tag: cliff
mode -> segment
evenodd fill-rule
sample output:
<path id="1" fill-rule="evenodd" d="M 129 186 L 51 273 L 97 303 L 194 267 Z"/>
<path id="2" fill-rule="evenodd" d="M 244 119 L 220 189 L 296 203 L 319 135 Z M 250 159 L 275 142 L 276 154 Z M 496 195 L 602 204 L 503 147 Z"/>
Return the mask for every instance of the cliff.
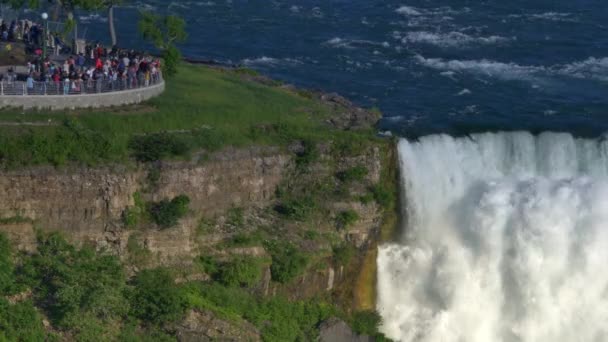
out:
<path id="1" fill-rule="evenodd" d="M 170 132 L 170 144 L 185 136 L 196 141 L 189 153 L 164 156 L 155 161 L 141 160 L 107 161 L 84 167 L 77 159 L 62 165 L 26 165 L 0 170 L 0 231 L 7 235 L 17 250 L 36 254 L 43 236 L 58 231 L 74 246 L 91 246 L 100 253 L 118 256 L 132 277 L 144 269 L 169 266 L 174 272 L 176 284 L 231 282 L 219 269 L 248 260 L 260 267 L 260 276 L 236 281 L 251 293 L 265 298 L 280 297 L 295 301 L 316 298 L 326 298 L 336 303 L 346 312 L 373 308 L 375 277 L 374 259 L 376 244 L 394 206 L 394 166 L 390 143 L 375 138 L 369 130 L 378 114 L 358 108 L 338 95 L 305 94 L 314 104 L 304 103 L 333 115 L 315 118 L 324 120 L 318 131 L 304 127 L 257 123 L 247 126 L 248 138 L 262 141 L 245 147 L 217 146 L 208 142 L 208 129 Z M 238 339 L 243 336 L 257 341 L 259 334 L 249 323 L 225 319 L 220 312 L 206 304 L 195 306 L 172 331 L 181 340 L 196 340 L 197 334 L 211 338 Z M 166 225 L 156 217 L 158 208 L 177 198 L 187 198 L 185 211 Z M 69 121 L 64 126 L 78 139 L 102 139 L 94 132 Z M 10 153 L 0 151 L 0 162 L 13 160 Z M 255 76 L 251 82 L 263 84 L 269 80 Z M 79 154 L 80 160 L 91 160 L 91 156 Z M 281 85 L 274 85 L 290 92 L 298 92 Z M 117 142 L 113 150 L 125 148 Z M 211 137 L 223 140 L 223 134 Z"/>

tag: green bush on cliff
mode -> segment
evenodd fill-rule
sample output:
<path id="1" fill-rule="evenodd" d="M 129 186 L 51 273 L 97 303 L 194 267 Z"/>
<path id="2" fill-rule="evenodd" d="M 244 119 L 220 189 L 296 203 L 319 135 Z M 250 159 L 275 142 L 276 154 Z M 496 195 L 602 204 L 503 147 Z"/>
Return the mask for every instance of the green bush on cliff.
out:
<path id="1" fill-rule="evenodd" d="M 60 327 L 73 327 L 85 314 L 100 320 L 107 321 L 120 318 L 126 313 L 128 307 L 122 293 L 125 287 L 125 277 L 122 267 L 118 258 L 108 255 L 98 255 L 92 250 L 88 248 L 77 249 L 65 241 L 58 233 L 39 237 L 38 252 L 28 259 L 20 270 L 23 280 L 36 290 L 34 297 L 39 304 L 45 309 L 52 322 Z"/>
<path id="2" fill-rule="evenodd" d="M 171 134 L 164 132 L 156 133 L 132 137 L 129 143 L 129 147 L 133 152 L 135 159 L 141 162 L 150 162 L 174 156 L 185 156 L 189 151 L 189 147 L 186 141 L 177 134 Z"/>
<path id="3" fill-rule="evenodd" d="M 366 335 L 374 337 L 376 341 L 388 341 L 378 330 L 382 322 L 382 319 L 378 312 L 371 310 L 367 310 L 365 311 L 360 311 L 353 314 L 351 326 L 355 332 L 361 335 Z"/>
<path id="4" fill-rule="evenodd" d="M 316 206 L 315 199 L 311 196 L 305 196 L 298 198 L 289 198 L 284 200 L 279 204 L 275 208 L 276 211 L 285 218 L 300 221 L 305 221 L 310 217 L 314 210 Z"/>
<path id="5" fill-rule="evenodd" d="M 172 274 L 166 269 L 162 268 L 141 271 L 136 277 L 134 281 L 134 289 L 131 298 L 131 303 L 132 313 L 137 317 L 145 321 L 157 324 L 162 322 L 173 321 L 181 317 L 186 307 L 186 303 L 179 289 L 175 284 Z"/>
<path id="6" fill-rule="evenodd" d="M 309 261 L 308 257 L 294 245 L 288 242 L 269 241 L 266 245 L 266 249 L 270 252 L 272 259 L 271 270 L 272 280 L 282 283 L 286 283 L 303 273 L 307 266 Z"/>
<path id="7" fill-rule="evenodd" d="M 341 172 L 337 173 L 336 177 L 341 181 L 345 183 L 355 182 L 359 182 L 363 181 L 368 174 L 367 168 L 361 166 L 357 166 L 348 169 Z"/>
<path id="8" fill-rule="evenodd" d="M 28 300 L 14 304 L 10 304 L 6 299 L 0 297 L 0 341 L 46 341 L 46 335 L 41 316 L 37 311 L 32 302 Z"/>
<path id="9" fill-rule="evenodd" d="M 259 259 L 248 257 L 237 257 L 231 261 L 219 266 L 217 273 L 216 279 L 221 283 L 227 286 L 236 287 L 240 286 L 243 287 L 249 287 L 253 286 L 260 281 L 262 275 L 261 264 Z"/>
<path id="10" fill-rule="evenodd" d="M 172 199 L 171 201 L 165 200 L 155 203 L 150 203 L 148 210 L 150 216 L 154 222 L 163 228 L 168 228 L 176 225 L 179 219 L 181 219 L 188 211 L 188 206 L 191 200 L 183 194 Z"/>
<path id="11" fill-rule="evenodd" d="M 4 233 L 0 233 L 0 297 L 6 294 L 10 294 L 14 289 L 14 267 L 12 259 L 10 244 L 8 239 Z"/>
<path id="12" fill-rule="evenodd" d="M 336 224 L 337 228 L 341 229 L 345 229 L 356 223 L 359 219 L 359 216 L 357 212 L 351 209 L 348 209 L 337 214 L 336 219 Z"/>
<path id="13" fill-rule="evenodd" d="M 354 256 L 356 252 L 355 247 L 347 243 L 343 243 L 343 244 L 335 246 L 332 249 L 333 254 L 333 258 L 336 263 L 340 265 L 345 265 L 349 263 Z"/>
<path id="14" fill-rule="evenodd" d="M 336 309 L 332 306 L 324 303 L 317 299 L 313 299 L 305 301 L 290 301 L 282 297 L 262 298 L 257 298 L 251 293 L 244 289 L 236 287 L 225 287 L 215 283 L 208 284 L 196 283 L 190 283 L 183 287 L 184 297 L 188 299 L 188 306 L 203 310 L 210 310 L 224 319 L 235 320 L 245 319 L 259 328 L 263 341 L 279 342 L 292 341 L 315 341 L 318 337 L 317 326 L 324 320 L 336 314 Z"/>
<path id="15" fill-rule="evenodd" d="M 393 208 L 395 201 L 395 195 L 394 190 L 392 190 L 385 185 L 381 183 L 371 188 L 371 191 L 376 202 L 381 206 L 386 209 Z"/>

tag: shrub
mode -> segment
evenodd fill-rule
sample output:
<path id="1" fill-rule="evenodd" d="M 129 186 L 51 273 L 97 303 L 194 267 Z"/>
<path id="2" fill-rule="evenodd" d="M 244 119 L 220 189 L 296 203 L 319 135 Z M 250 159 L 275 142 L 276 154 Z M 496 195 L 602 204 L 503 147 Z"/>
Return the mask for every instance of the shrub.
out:
<path id="1" fill-rule="evenodd" d="M 163 50 L 162 54 L 163 62 L 164 62 L 163 69 L 163 75 L 169 78 L 173 77 L 177 72 L 177 67 L 181 61 L 181 53 L 175 46 L 171 45 L 169 47 Z"/>
<path id="2" fill-rule="evenodd" d="M 306 240 L 310 240 L 313 241 L 318 239 L 319 238 L 319 234 L 317 231 L 313 230 L 306 230 L 304 233 L 304 237 Z"/>
<path id="3" fill-rule="evenodd" d="M 244 224 L 244 212 L 242 208 L 238 207 L 234 207 L 230 209 L 229 209 L 227 213 L 227 223 L 230 225 L 237 227 L 242 227 Z"/>
<path id="4" fill-rule="evenodd" d="M 163 228 L 168 228 L 177 224 L 178 220 L 184 216 L 188 211 L 188 206 L 191 200 L 183 194 L 172 199 L 171 201 L 163 200 L 157 203 L 151 203 L 149 206 L 149 212 L 150 216 L 154 222 Z"/>
<path id="5" fill-rule="evenodd" d="M 344 171 L 340 172 L 336 175 L 339 180 L 345 183 L 348 183 L 356 181 L 358 182 L 363 181 L 368 174 L 368 172 L 367 168 L 360 166 L 355 166 L 357 167 L 350 168 Z"/>
<path id="6" fill-rule="evenodd" d="M 209 275 L 213 277 L 215 277 L 219 271 L 219 263 L 213 257 L 209 256 L 201 256 L 198 261 L 203 271 Z"/>
<path id="7" fill-rule="evenodd" d="M 14 285 L 14 266 L 13 266 L 10 243 L 8 239 L 4 233 L 0 233 L 0 297 L 4 294 L 8 294 L 13 291 Z"/>
<path id="8" fill-rule="evenodd" d="M 171 274 L 167 269 L 161 268 L 141 271 L 134 280 L 134 289 L 131 301 L 131 306 L 134 315 L 145 321 L 153 323 L 158 323 L 177 320 L 183 314 L 185 307 L 185 302 Z"/>
<path id="9" fill-rule="evenodd" d="M 314 142 L 310 140 L 303 140 L 302 143 L 303 147 L 301 151 L 296 154 L 296 165 L 299 169 L 307 166 L 318 159 L 320 155 Z"/>
<path id="10" fill-rule="evenodd" d="M 151 252 L 144 246 L 140 244 L 136 235 L 130 235 L 127 242 L 127 250 L 129 254 L 129 261 L 136 265 L 143 265 L 147 262 L 151 255 Z"/>
<path id="11" fill-rule="evenodd" d="M 279 242 L 274 241 L 268 243 L 266 246 L 270 253 L 272 258 L 271 271 L 272 279 L 281 283 L 286 283 L 302 273 L 307 267 L 309 260 L 307 256 L 292 244 L 288 242 L 279 243 Z"/>
<path id="12" fill-rule="evenodd" d="M 220 267 L 217 273 L 217 280 L 221 283 L 227 286 L 236 287 L 240 286 L 245 287 L 249 287 L 255 285 L 261 278 L 262 273 L 261 270 L 261 264 L 259 260 L 252 258 L 239 257 L 225 264 Z"/>
<path id="13" fill-rule="evenodd" d="M 140 223 L 145 213 L 145 208 L 146 206 L 139 192 L 133 193 L 134 205 L 126 208 L 122 214 L 122 219 L 123 223 L 126 227 L 130 228 L 134 227 Z"/>
<path id="14" fill-rule="evenodd" d="M 381 206 L 387 209 L 393 207 L 395 200 L 395 192 L 384 185 L 378 184 L 371 189 L 374 198 L 377 203 Z"/>
<path id="15" fill-rule="evenodd" d="M 382 321 L 381 316 L 375 311 L 367 310 L 369 311 L 361 311 L 357 312 L 353 315 L 353 319 L 352 326 L 353 330 L 359 334 L 363 334 L 367 335 L 372 336 L 378 335 L 378 329 Z"/>
<path id="16" fill-rule="evenodd" d="M 344 265 L 348 264 L 352 258 L 355 254 L 355 248 L 351 245 L 345 242 L 344 244 L 332 247 L 333 256 L 334 260 L 337 264 Z"/>
<path id="17" fill-rule="evenodd" d="M 199 221 L 199 223 L 196 231 L 197 235 L 201 236 L 210 233 L 214 230 L 215 224 L 213 221 L 208 219 L 204 217 L 202 217 Z"/>
<path id="18" fill-rule="evenodd" d="M 42 318 L 33 305 L 31 301 L 20 302 L 13 305 L 9 304 L 4 298 L 0 297 L 0 341 L 45 341 L 46 333 L 42 322 Z"/>
<path id="19" fill-rule="evenodd" d="M 67 243 L 63 237 L 58 234 L 51 234 L 47 237 L 39 236 L 38 252 L 25 262 L 21 270 L 24 281 L 36 290 L 36 299 L 43 307 L 53 322 L 60 327 L 68 327 L 85 313 L 98 318 L 108 319 L 121 317 L 127 312 L 127 304 L 123 296 L 123 291 L 125 287 L 125 277 L 122 266 L 117 257 L 108 255 L 97 255 L 92 249 L 84 248 L 79 250 Z"/>
<path id="20" fill-rule="evenodd" d="M 164 132 L 132 137 L 129 143 L 129 147 L 133 152 L 135 159 L 141 162 L 150 162 L 173 156 L 185 156 L 189 151 L 189 147 L 185 139 L 175 134 L 171 134 Z"/>
<path id="21" fill-rule="evenodd" d="M 242 247 L 259 245 L 263 239 L 263 233 L 259 230 L 251 233 L 239 233 L 233 236 L 226 244 L 226 246 L 231 247 Z"/>
<path id="22" fill-rule="evenodd" d="M 336 224 L 339 229 L 343 229 L 347 228 L 355 223 L 359 220 L 359 216 L 355 210 L 349 209 L 350 210 L 343 211 L 338 214 L 336 218 Z"/>
<path id="23" fill-rule="evenodd" d="M 300 221 L 304 221 L 309 218 L 313 211 L 315 207 L 315 202 L 312 198 L 307 196 L 308 197 L 287 199 L 280 204 L 275 207 L 275 210 L 281 215 L 289 219 Z"/>

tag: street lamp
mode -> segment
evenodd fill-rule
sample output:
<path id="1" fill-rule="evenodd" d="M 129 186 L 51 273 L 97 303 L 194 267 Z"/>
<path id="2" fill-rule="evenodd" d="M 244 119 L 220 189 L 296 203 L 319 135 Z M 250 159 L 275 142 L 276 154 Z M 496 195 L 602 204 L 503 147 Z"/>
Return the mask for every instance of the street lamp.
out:
<path id="1" fill-rule="evenodd" d="M 44 12 L 40 15 L 44 22 L 43 36 L 42 43 L 43 47 L 42 62 L 41 69 L 43 78 L 46 78 L 45 61 L 46 61 L 47 53 L 47 46 L 48 24 L 48 13 Z"/>

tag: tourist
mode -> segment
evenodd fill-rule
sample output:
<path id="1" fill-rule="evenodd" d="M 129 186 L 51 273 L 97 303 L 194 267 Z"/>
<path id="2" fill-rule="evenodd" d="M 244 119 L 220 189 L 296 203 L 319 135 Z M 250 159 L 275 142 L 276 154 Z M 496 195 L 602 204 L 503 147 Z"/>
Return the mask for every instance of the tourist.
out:
<path id="1" fill-rule="evenodd" d="M 34 81 L 33 74 L 30 72 L 28 76 L 26 81 L 27 89 L 28 94 L 32 93 L 34 88 Z"/>
<path id="2" fill-rule="evenodd" d="M 63 93 L 64 95 L 68 95 L 69 94 L 70 86 L 70 79 L 67 77 L 65 77 L 63 83 Z"/>

